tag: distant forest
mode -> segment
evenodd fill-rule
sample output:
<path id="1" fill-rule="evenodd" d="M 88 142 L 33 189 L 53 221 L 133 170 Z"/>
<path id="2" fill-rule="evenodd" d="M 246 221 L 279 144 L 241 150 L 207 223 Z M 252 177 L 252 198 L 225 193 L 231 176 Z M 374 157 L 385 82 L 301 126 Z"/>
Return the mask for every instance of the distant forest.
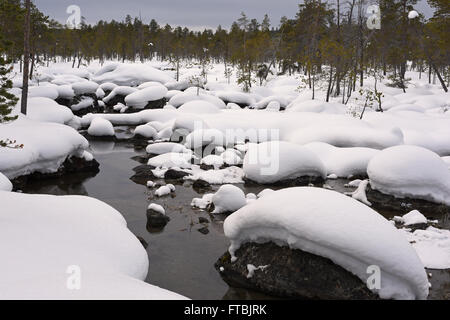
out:
<path id="1" fill-rule="evenodd" d="M 194 31 L 181 27 L 163 26 L 154 20 L 146 22 L 128 15 L 123 21 L 101 21 L 94 25 L 82 23 L 80 29 L 71 29 L 51 19 L 32 5 L 30 79 L 37 64 L 48 64 L 56 60 L 71 61 L 74 69 L 95 59 L 101 60 L 142 61 L 157 59 L 172 62 L 176 71 L 181 64 L 192 61 L 206 69 L 209 63 L 224 63 L 226 76 L 237 69 L 238 81 L 247 92 L 255 82 L 263 83 L 271 72 L 285 73 L 302 72 L 308 80 L 306 85 L 313 86 L 316 79 L 326 79 L 329 85 L 328 92 L 338 96 L 356 90 L 356 84 L 362 85 L 368 75 L 378 78 L 389 76 L 394 84 L 405 89 L 408 81 L 404 75 L 409 67 L 421 72 L 430 79 L 436 75 L 445 91 L 450 79 L 450 2 L 446 0 L 427 0 L 434 11 L 433 17 L 427 20 L 420 14 L 416 16 L 410 14 L 418 0 L 377 0 L 381 13 L 380 29 L 367 28 L 367 8 L 370 3 L 364 0 L 332 1 L 307 0 L 299 5 L 297 15 L 292 19 L 283 17 L 280 22 L 272 23 L 267 15 L 260 20 L 248 18 L 244 13 L 234 22 L 229 30 L 219 27 L 215 30 Z M 21 0 L 0 0 L 0 33 L 2 40 L 1 53 L 16 63 L 23 60 L 24 9 Z"/>

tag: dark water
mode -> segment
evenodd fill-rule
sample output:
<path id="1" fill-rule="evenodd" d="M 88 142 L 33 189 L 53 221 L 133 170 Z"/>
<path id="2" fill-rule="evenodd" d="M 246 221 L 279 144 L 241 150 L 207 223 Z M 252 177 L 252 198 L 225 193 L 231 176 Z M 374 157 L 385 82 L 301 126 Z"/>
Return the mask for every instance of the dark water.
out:
<path id="1" fill-rule="evenodd" d="M 129 229 L 137 236 L 143 238 L 148 244 L 147 252 L 149 256 L 150 264 L 147 282 L 181 294 L 193 299 L 270 299 L 271 297 L 245 290 L 229 288 L 222 280 L 214 268 L 214 263 L 228 248 L 228 241 L 223 234 L 223 217 L 214 217 L 205 212 L 190 208 L 191 199 L 203 196 L 192 189 L 190 181 L 176 187 L 175 195 L 161 198 L 154 198 L 152 193 L 155 189 L 149 189 L 130 180 L 134 173 L 132 169 L 141 164 L 132 159 L 139 155 L 144 155 L 145 151 L 134 150 L 133 145 L 125 143 L 101 142 L 91 141 L 91 147 L 100 166 L 100 173 L 94 177 L 70 176 L 55 180 L 41 181 L 28 184 L 24 192 L 60 195 L 87 195 L 104 201 L 122 213 L 127 220 Z M 432 287 L 429 299 L 450 299 L 450 270 L 429 270 L 433 275 L 430 280 Z M 150 203 L 156 203 L 163 206 L 171 220 L 164 230 L 157 232 L 147 229 L 146 209 Z M 326 182 L 340 192 L 350 191 L 343 186 L 348 181 L 336 180 Z M 260 186 L 247 188 L 240 184 L 245 193 L 258 193 L 265 188 Z M 402 213 L 378 210 L 389 219 Z M 206 225 L 198 223 L 201 216 L 211 221 Z M 206 235 L 197 231 L 206 226 L 210 232 Z M 440 224 L 447 225 L 448 217 L 440 217 Z"/>

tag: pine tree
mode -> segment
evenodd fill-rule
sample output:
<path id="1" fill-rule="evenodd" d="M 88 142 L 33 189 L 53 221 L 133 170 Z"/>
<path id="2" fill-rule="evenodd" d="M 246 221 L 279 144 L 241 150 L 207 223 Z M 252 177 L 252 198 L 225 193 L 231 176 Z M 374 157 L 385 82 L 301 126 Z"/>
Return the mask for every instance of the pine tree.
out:
<path id="1" fill-rule="evenodd" d="M 9 44 L 5 42 L 0 38 L 0 123 L 15 120 L 18 116 L 10 116 L 10 114 L 17 103 L 18 99 L 15 95 L 11 94 L 8 90 L 12 88 L 12 82 L 8 76 L 12 70 L 11 61 L 3 56 L 3 54 L 6 50 Z"/>

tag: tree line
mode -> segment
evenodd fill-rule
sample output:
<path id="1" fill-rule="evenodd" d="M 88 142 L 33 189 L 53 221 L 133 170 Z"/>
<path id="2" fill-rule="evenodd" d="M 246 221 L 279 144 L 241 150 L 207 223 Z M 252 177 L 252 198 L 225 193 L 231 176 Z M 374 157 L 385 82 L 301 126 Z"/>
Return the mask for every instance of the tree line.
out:
<path id="1" fill-rule="evenodd" d="M 318 82 L 326 83 L 327 99 L 331 96 L 341 96 L 344 102 L 357 88 L 357 84 L 362 86 L 368 74 L 378 80 L 388 76 L 394 85 L 406 90 L 408 81 L 405 75 L 407 68 L 412 68 L 424 74 L 428 73 L 428 81 L 437 76 L 445 92 L 449 81 L 450 52 L 449 48 L 450 6 L 448 0 L 428 0 L 429 5 L 435 10 L 432 18 L 426 20 L 423 15 L 413 18 L 408 17 L 418 0 L 376 0 L 381 12 L 380 30 L 367 28 L 367 8 L 370 3 L 366 0 L 329 1 L 305 0 L 298 8 L 296 16 L 291 19 L 284 17 L 273 26 L 267 14 L 260 20 L 248 18 L 243 12 L 228 31 L 220 26 L 215 30 L 194 31 L 184 27 L 173 27 L 168 24 L 163 26 L 153 19 L 148 23 L 129 15 L 122 21 L 100 21 L 93 26 L 82 22 L 78 29 L 71 29 L 51 19 L 32 5 L 31 14 L 30 79 L 37 64 L 48 64 L 59 59 L 72 62 L 72 67 L 76 68 L 95 59 L 103 62 L 109 60 L 132 61 L 145 61 L 155 59 L 172 62 L 177 72 L 181 64 L 190 61 L 200 64 L 205 72 L 210 63 L 224 63 L 227 79 L 236 70 L 237 79 L 246 92 L 256 82 L 263 84 L 273 69 L 281 74 L 297 72 L 305 74 L 305 85 L 315 90 Z M 0 29 L 2 37 L 11 44 L 1 53 L 22 67 L 23 56 L 24 6 L 21 0 L 0 0 Z"/>

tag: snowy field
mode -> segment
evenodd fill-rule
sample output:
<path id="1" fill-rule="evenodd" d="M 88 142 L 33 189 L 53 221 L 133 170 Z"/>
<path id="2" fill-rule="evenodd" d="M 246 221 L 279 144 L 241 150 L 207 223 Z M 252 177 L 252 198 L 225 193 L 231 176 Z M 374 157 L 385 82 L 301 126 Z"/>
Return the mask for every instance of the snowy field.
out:
<path id="1" fill-rule="evenodd" d="M 18 120 L 0 125 L 0 140 L 9 140 L 20 147 L 0 147 L 0 254 L 10 263 L 0 266 L 0 298 L 7 299 L 181 299 L 185 297 L 144 282 L 152 262 L 120 213 L 110 206 L 94 198 L 74 196 L 32 195 L 21 192 L 18 182 L 25 176 L 40 174 L 42 179 L 58 172 L 67 159 L 80 159 L 85 162 L 92 162 L 96 153 L 95 141 L 123 141 L 118 128 L 131 128 L 132 134 L 129 140 L 143 144 L 147 155 L 144 161 L 150 176 L 145 183 L 155 196 L 148 204 L 153 216 L 169 222 L 170 210 L 157 200 L 176 196 L 178 185 L 162 181 L 170 175 L 177 175 L 185 182 L 199 182 L 215 186 L 213 193 L 205 192 L 183 206 L 212 211 L 211 216 L 226 214 L 224 232 L 230 243 L 229 251 L 232 257 L 243 244 L 272 242 L 327 258 L 365 282 L 370 275 L 366 271 L 369 266 L 377 266 L 382 271 L 381 286 L 372 290 L 383 299 L 426 299 L 430 290 L 428 269 L 450 270 L 450 232 L 447 224 L 428 219 L 415 207 L 415 203 L 425 203 L 435 211 L 434 219 L 441 221 L 448 219 L 450 203 L 450 96 L 437 84 L 429 84 L 426 76 L 410 70 L 405 75 L 411 79 L 406 93 L 383 82 L 376 87 L 382 94 L 382 113 L 375 104 L 364 109 L 365 96 L 355 92 L 345 104 L 340 97 L 333 97 L 326 103 L 326 81 L 317 85 L 314 100 L 302 74 L 273 75 L 261 86 L 255 84 L 248 93 L 241 91 L 234 76 L 225 78 L 223 64 L 210 65 L 204 78 L 198 83 L 202 69 L 196 64 L 185 64 L 181 69 L 179 82 L 170 63 L 153 61 L 143 65 L 139 63 L 93 62 L 88 66 L 72 69 L 71 63 L 57 63 L 39 67 L 31 84 L 27 116 L 20 115 Z M 377 211 L 366 194 L 371 191 L 393 203 L 412 203 L 407 213 L 388 220 Z M 67 269 L 77 265 L 83 273 L 81 290 L 68 290 Z M 337 191 L 329 184 L 338 179 L 349 180 L 346 194 Z M 266 189 L 259 194 L 245 193 L 237 186 L 246 183 Z M 16 65 L 13 93 L 20 97 L 21 76 Z M 373 90 L 375 79 L 367 78 L 363 89 Z M 20 100 L 13 113 L 19 114 Z M 122 181 L 114 181 L 119 189 Z"/>

